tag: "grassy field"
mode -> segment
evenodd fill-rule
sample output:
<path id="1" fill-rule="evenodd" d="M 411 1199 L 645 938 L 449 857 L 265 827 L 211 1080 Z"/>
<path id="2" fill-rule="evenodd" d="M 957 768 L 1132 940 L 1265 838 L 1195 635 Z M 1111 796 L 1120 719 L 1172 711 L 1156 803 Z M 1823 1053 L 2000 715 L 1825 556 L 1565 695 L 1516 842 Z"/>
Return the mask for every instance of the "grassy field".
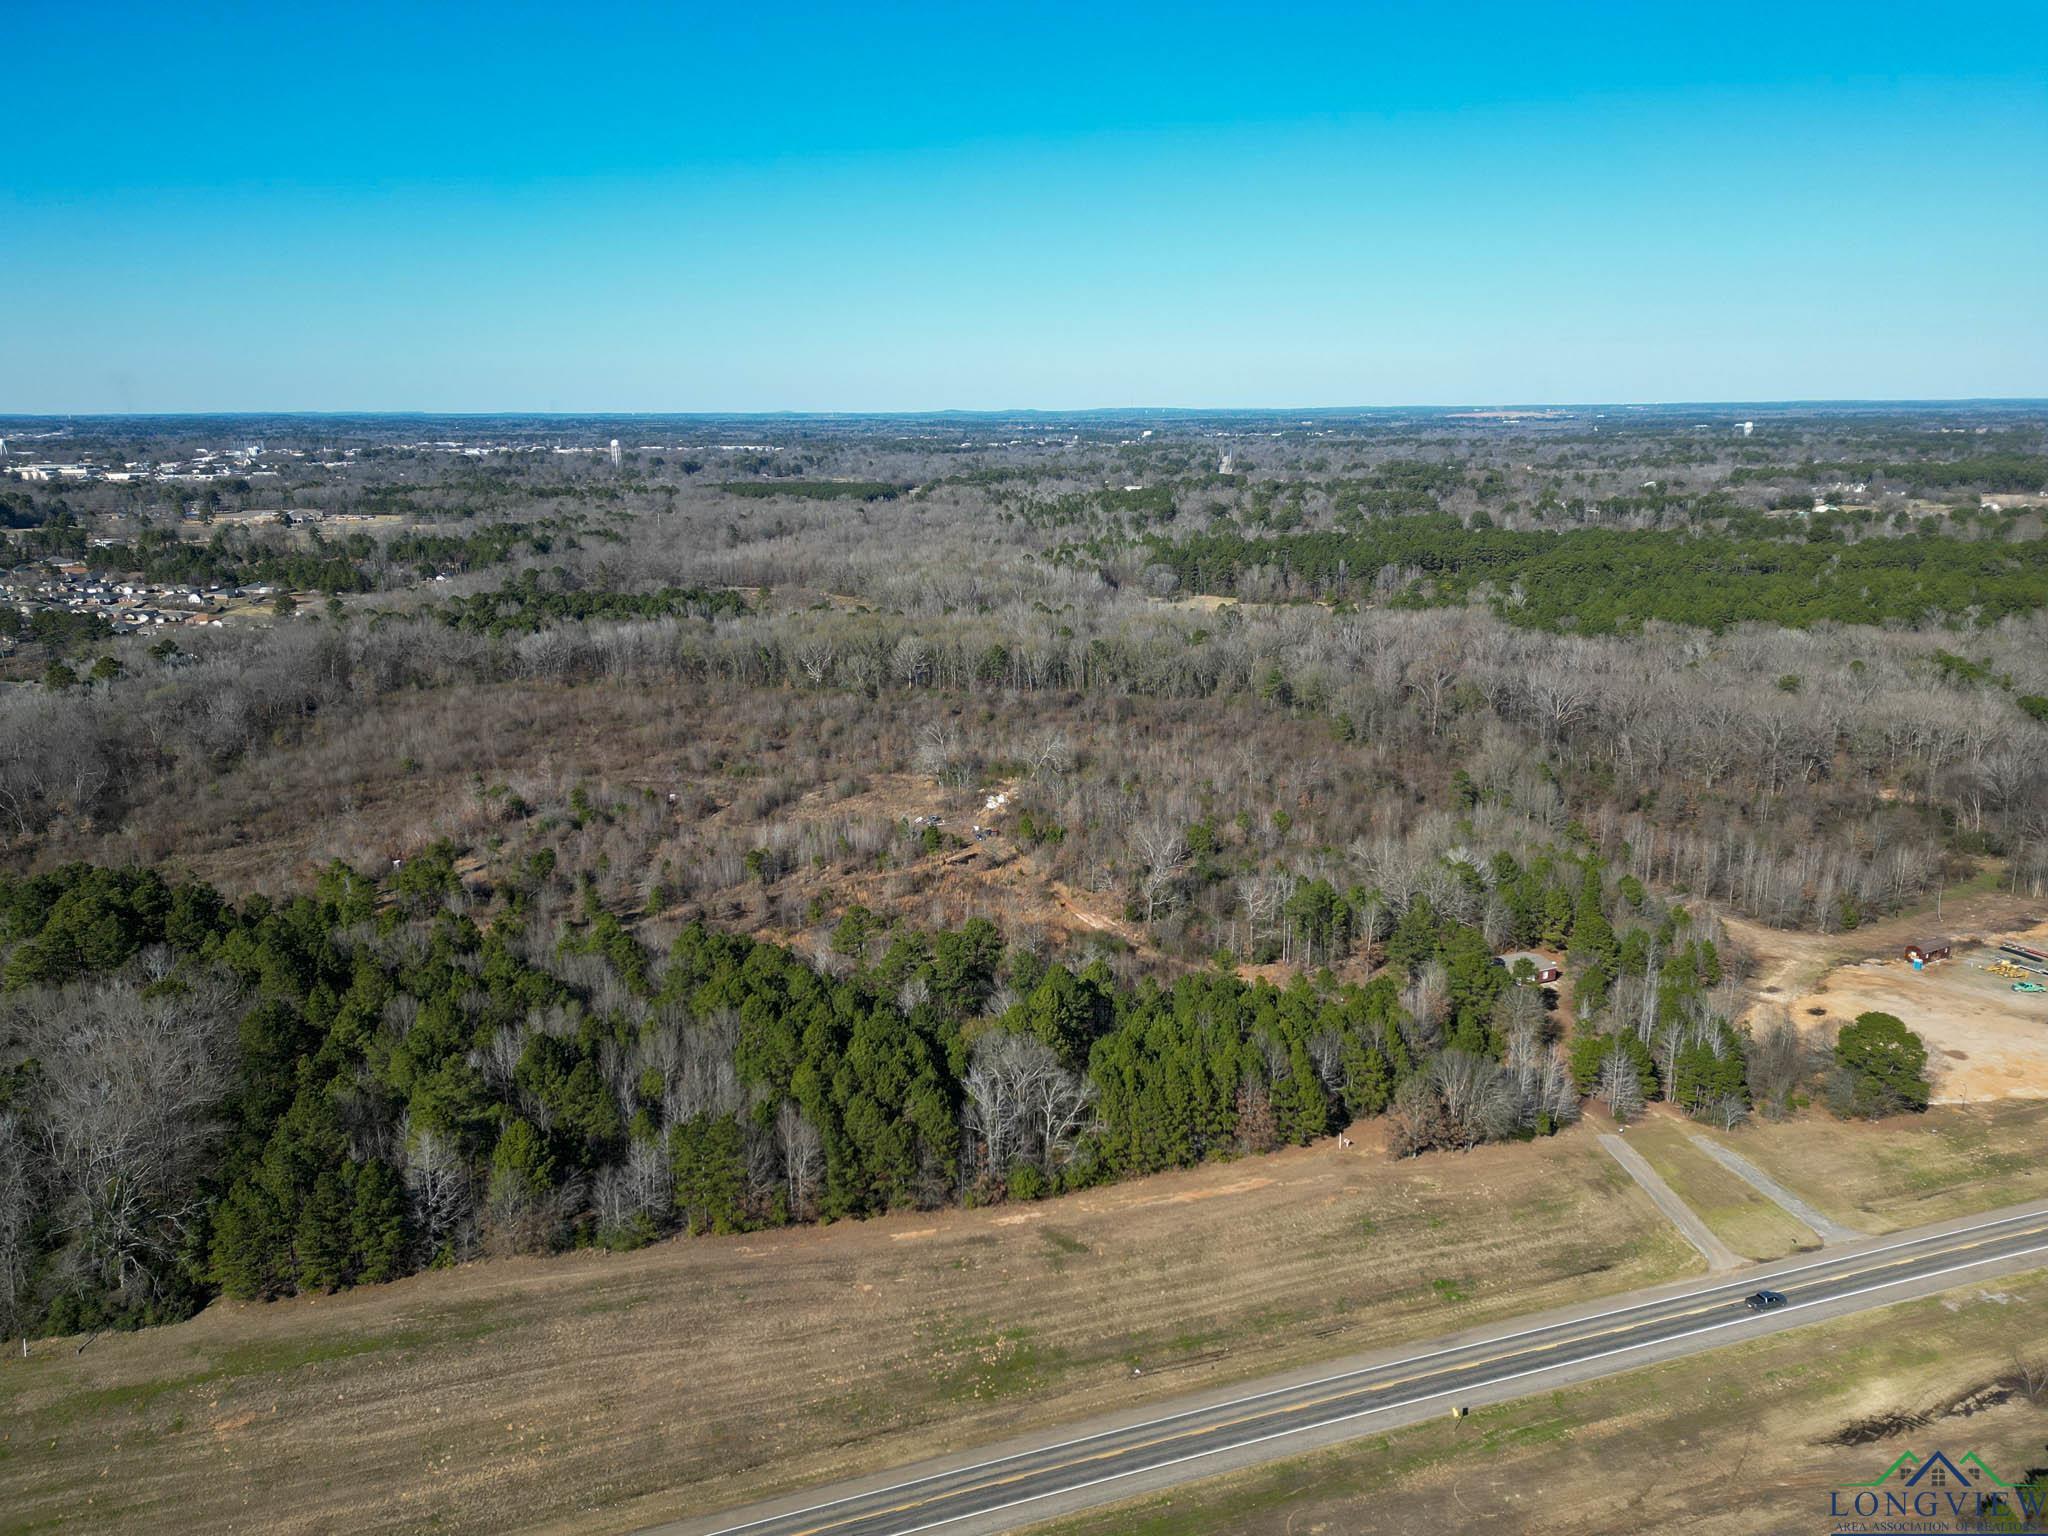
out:
<path id="1" fill-rule="evenodd" d="M 273 1306 L 218 1304 L 187 1325 L 92 1341 L 40 1341 L 31 1359 L 0 1358 L 0 1536 L 47 1531 L 621 1531 L 1275 1370 L 1696 1273 L 1700 1262 L 1582 1126 L 1551 1140 L 1394 1164 L 1367 1138 L 1161 1176 L 1032 1205 L 899 1216 L 842 1226 L 667 1243 L 636 1253 L 497 1262 Z M 2048 1194 L 2048 1105 L 2015 1103 L 1861 1127 L 1814 1119 L 1726 1134 L 1727 1142 L 1851 1224 L 1877 1231 Z M 1781 1230 L 1706 1176 L 1723 1172 L 1654 1124 L 1629 1133 L 1734 1241 Z"/>
<path id="2" fill-rule="evenodd" d="M 1994 1105 L 1940 1107 L 1925 1114 L 1872 1123 L 1845 1123 L 1815 1114 L 1776 1125 L 1756 1124 L 1731 1133 L 1707 1131 L 1827 1214 L 1861 1231 L 1881 1233 L 2001 1206 L 2048 1198 L 2048 1101 L 2016 1100 Z"/>
<path id="3" fill-rule="evenodd" d="M 1629 1128 L 1626 1138 L 1689 1207 L 1735 1252 L 1753 1260 L 1765 1261 L 1821 1246 L 1816 1234 L 1694 1145 L 1689 1138 L 1695 1127 L 1673 1115 L 1653 1114 Z"/>
<path id="4" fill-rule="evenodd" d="M 2008 1482 L 2048 1460 L 2048 1409 L 1998 1384 L 2013 1368 L 2013 1348 L 2048 1341 L 2048 1274 L 2035 1272 L 1780 1335 L 1604 1381 L 1424 1425 L 1032 1529 L 1036 1536 L 1315 1536 L 1499 1531 L 1614 1536 L 1669 1529 L 1714 1536 L 1827 1530 L 1830 1490 L 1879 1476 L 1902 1451 L 1976 1452 Z M 1882 1427 L 1875 1420 L 1923 1419 Z"/>
<path id="5" fill-rule="evenodd" d="M 1693 1273 L 1699 1262 L 1582 1129 L 1546 1142 L 1394 1164 L 1375 1149 L 1323 1146 L 1139 1181 L 1029 1206 L 899 1216 L 838 1227 L 669 1243 L 636 1253 L 482 1264 L 340 1295 L 264 1306 L 219 1304 L 187 1325 L 94 1341 L 41 1341 L 30 1361 L 0 1360 L 0 1531 L 348 1531 L 621 1530 L 1253 1374 Z"/>

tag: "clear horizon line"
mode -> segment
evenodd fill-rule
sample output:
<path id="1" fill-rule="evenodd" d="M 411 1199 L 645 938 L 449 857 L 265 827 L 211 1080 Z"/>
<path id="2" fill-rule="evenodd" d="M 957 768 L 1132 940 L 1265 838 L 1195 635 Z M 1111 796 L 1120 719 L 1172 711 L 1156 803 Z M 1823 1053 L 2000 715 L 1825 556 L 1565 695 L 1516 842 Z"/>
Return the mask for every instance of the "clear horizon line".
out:
<path id="1" fill-rule="evenodd" d="M 667 418 L 761 418 L 804 419 L 1134 415 L 1191 416 L 1307 414 L 1335 415 L 1404 412 L 1509 412 L 1610 410 L 1763 409 L 1801 407 L 2048 407 L 2048 395 L 1989 395 L 1985 396 L 1871 396 L 1626 400 L 1492 400 L 1382 404 L 1159 405 L 1143 404 L 1080 406 L 662 409 L 655 408 L 585 409 L 514 407 L 477 408 L 371 407 L 216 407 L 173 410 L 132 409 L 0 411 L 0 419 L 28 421 L 158 419 L 258 416 L 405 418 L 522 416 L 561 419 Z"/>

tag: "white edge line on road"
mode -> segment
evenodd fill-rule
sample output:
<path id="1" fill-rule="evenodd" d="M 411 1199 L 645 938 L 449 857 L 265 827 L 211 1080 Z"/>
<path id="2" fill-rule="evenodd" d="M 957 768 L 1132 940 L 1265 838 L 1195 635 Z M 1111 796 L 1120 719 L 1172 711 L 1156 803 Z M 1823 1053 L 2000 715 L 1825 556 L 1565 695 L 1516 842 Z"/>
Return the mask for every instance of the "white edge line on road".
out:
<path id="1" fill-rule="evenodd" d="M 1644 1341 L 1597 1354 L 1506 1375 L 1466 1386 L 1412 1397 L 1274 1433 L 1029 1496 L 1005 1504 L 968 1512 L 895 1532 L 890 1536 L 913 1536 L 967 1519 L 993 1515 L 1049 1498 L 1075 1493 L 1150 1471 L 1158 1471 L 1231 1451 L 1236 1451 L 1442 1397 L 1479 1390 L 1574 1365 L 1580 1365 L 1660 1344 L 1670 1343 L 1753 1321 L 1749 1318 L 1738 1318 L 1663 1338 Z M 1986 1258 L 1917 1276 L 1907 1276 L 1811 1302 L 1797 1304 L 1775 1314 L 1780 1317 L 1797 1310 L 1838 1302 L 1913 1281 L 1931 1279 L 1997 1262 L 2048 1251 L 2048 1244 L 1992 1258 Z"/>
<path id="2" fill-rule="evenodd" d="M 1277 1395 L 1316 1388 L 1473 1349 L 1496 1345 L 1657 1307 L 1775 1280 L 1815 1269 L 1841 1266 L 1904 1248 L 2025 1221 L 2048 1218 L 2048 1211 L 2031 1211 L 1853 1253 L 1836 1252 L 1829 1257 L 1772 1274 L 1725 1281 L 1655 1301 L 1643 1302 L 1431 1351 L 1281 1387 L 1095 1433 L 933 1473 L 708 1532 L 705 1536 L 734 1536 L 762 1525 L 821 1512 L 841 1505 L 910 1488 L 937 1479 L 985 1470 L 1027 1457 L 1062 1450 L 1112 1436 L 1166 1425 L 1194 1415 L 1252 1404 Z"/>

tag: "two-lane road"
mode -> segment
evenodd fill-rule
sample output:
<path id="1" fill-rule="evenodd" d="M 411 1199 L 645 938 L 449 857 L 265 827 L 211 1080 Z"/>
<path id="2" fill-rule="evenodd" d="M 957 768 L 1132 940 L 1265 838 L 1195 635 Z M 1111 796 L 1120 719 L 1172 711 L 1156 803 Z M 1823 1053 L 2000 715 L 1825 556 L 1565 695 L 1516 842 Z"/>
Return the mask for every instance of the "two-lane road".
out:
<path id="1" fill-rule="evenodd" d="M 2048 1209 L 2036 1207 L 1891 1237 L 1700 1281 L 1667 1293 L 1333 1372 L 1222 1396 L 1177 1410 L 1163 1404 L 1133 1421 L 1016 1450 L 871 1480 L 880 1486 L 858 1485 L 662 1529 L 663 1536 L 897 1536 L 943 1528 L 952 1536 L 975 1536 L 1450 1411 L 1629 1369 L 1766 1332 L 1928 1293 L 1997 1271 L 2048 1263 Z M 1747 1311 L 1742 1300 L 1763 1286 L 1783 1293 L 1787 1305 L 1760 1314 Z"/>

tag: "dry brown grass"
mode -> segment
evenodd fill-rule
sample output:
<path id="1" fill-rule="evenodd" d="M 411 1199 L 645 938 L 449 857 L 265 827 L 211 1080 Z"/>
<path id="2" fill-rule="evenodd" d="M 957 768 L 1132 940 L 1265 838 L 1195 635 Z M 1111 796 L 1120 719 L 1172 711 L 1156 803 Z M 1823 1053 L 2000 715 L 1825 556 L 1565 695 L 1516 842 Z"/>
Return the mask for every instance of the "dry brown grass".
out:
<path id="1" fill-rule="evenodd" d="M 1691 1126 L 1676 1114 L 1657 1112 L 1630 1127 L 1627 1142 L 1642 1154 L 1679 1197 L 1728 1245 L 1743 1256 L 1760 1261 L 1780 1258 L 1801 1249 L 1819 1248 L 1819 1236 L 1690 1142 Z"/>
<path id="2" fill-rule="evenodd" d="M 1036 1536 L 1365 1536 L 1371 1533 L 1512 1532 L 1543 1536 L 1630 1536 L 1667 1529 L 1716 1536 L 1833 1530 L 1829 1494 L 1847 1483 L 1875 1478 L 1904 1450 L 1974 1451 L 2010 1482 L 2043 1463 L 2048 1413 L 2000 1383 L 2011 1368 L 2011 1344 L 2048 1335 L 2048 1276 L 2036 1271 L 1727 1348 L 1715 1353 L 1394 1433 L 1034 1529 Z M 1925 1420 L 1860 1446 L 1834 1443 L 1842 1429 L 1861 1420 L 1902 1418 Z"/>
<path id="3" fill-rule="evenodd" d="M 1997 1105 L 1949 1106 L 1879 1122 L 1843 1122 L 1815 1112 L 1774 1125 L 1756 1124 L 1717 1137 L 1827 1214 L 1863 1231 L 1877 1233 L 2048 1197 L 2048 1102 L 2011 1101 Z"/>
<path id="4" fill-rule="evenodd" d="M 0 1531 L 177 1528 L 188 1531 L 507 1530 L 549 1520 L 580 1530 L 625 1529 L 1286 1366 L 1670 1278 L 1698 1263 L 1585 1133 L 1401 1165 L 1327 1145 L 1153 1178 L 1025 1207 L 905 1215 L 831 1228 L 668 1243 L 636 1254 L 491 1263 L 335 1296 L 265 1306 L 218 1304 L 189 1325 L 97 1340 L 83 1355 L 55 1340 L 0 1368 Z"/>

